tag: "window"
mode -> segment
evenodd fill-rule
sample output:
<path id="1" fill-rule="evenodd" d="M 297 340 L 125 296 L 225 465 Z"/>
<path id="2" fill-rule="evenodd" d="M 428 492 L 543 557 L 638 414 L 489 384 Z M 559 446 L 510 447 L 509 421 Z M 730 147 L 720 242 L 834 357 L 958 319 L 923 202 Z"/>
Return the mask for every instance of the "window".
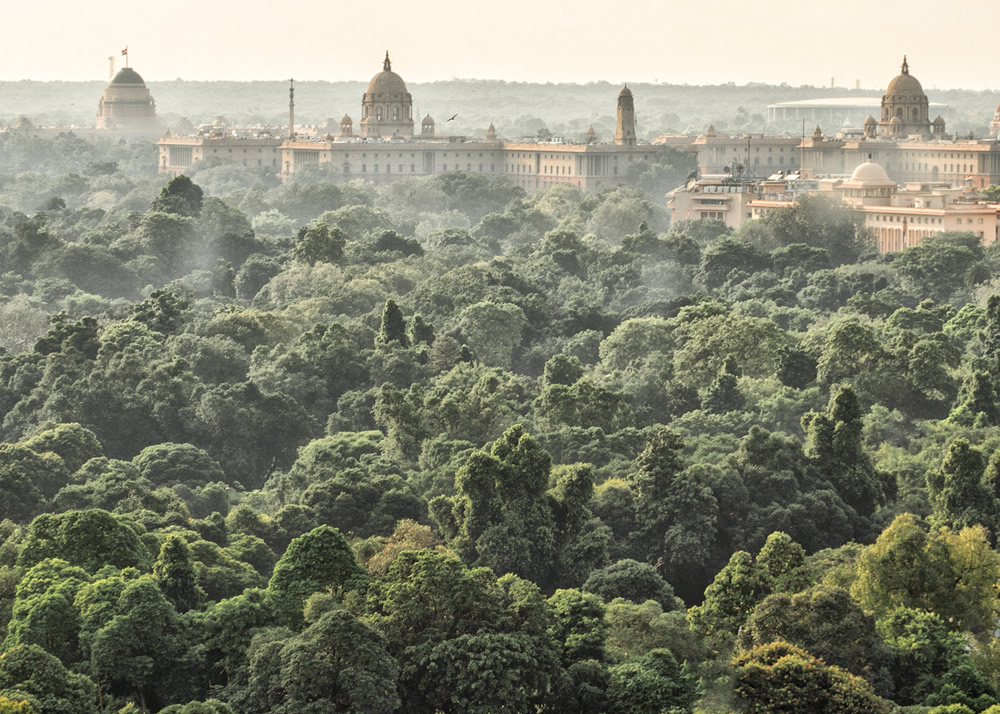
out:
<path id="1" fill-rule="evenodd" d="M 376 120 L 381 122 L 382 118 L 382 107 L 378 107 L 376 110 Z"/>

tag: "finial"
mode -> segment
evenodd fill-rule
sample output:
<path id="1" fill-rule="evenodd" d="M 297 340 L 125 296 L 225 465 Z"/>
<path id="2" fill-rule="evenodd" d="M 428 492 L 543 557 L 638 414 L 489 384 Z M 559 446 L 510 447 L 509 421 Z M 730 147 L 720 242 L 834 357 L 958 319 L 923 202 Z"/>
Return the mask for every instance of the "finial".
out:
<path id="1" fill-rule="evenodd" d="M 902 74 L 908 74 L 908 64 L 907 59 L 905 53 L 904 56 L 902 66 Z"/>
<path id="2" fill-rule="evenodd" d="M 388 51 L 386 51 L 383 67 L 385 71 L 391 71 L 391 64 Z"/>

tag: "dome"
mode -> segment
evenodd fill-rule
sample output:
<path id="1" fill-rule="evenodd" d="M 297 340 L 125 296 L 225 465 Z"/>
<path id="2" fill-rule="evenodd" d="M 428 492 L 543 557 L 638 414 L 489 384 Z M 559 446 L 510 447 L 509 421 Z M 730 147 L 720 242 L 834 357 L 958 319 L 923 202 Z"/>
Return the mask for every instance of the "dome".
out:
<path id="1" fill-rule="evenodd" d="M 883 167 L 869 160 L 859 165 L 853 172 L 849 181 L 842 184 L 845 186 L 858 187 L 895 186 L 895 182 L 891 180 Z"/>
<path id="2" fill-rule="evenodd" d="M 632 93 L 630 89 L 628 88 L 626 84 L 620 92 L 618 97 L 631 97 Z"/>
<path id="3" fill-rule="evenodd" d="M 384 69 L 373 77 L 369 83 L 366 91 L 367 95 L 376 96 L 380 95 L 389 96 L 403 94 L 407 93 L 405 82 L 400 76 L 391 70 L 391 64 L 387 51 L 384 63 Z"/>
<path id="4" fill-rule="evenodd" d="M 905 95 L 910 96 L 923 94 L 922 84 L 916 78 L 909 74 L 908 64 L 904 55 L 901 73 L 890 82 L 886 90 L 886 95 Z"/>
<path id="5" fill-rule="evenodd" d="M 423 124 L 435 124 L 435 121 L 428 113 L 422 121 Z"/>
<path id="6" fill-rule="evenodd" d="M 875 125 L 878 123 L 877 122 L 873 116 L 869 115 L 864 122 L 865 126 L 870 126 Z"/>
<path id="7" fill-rule="evenodd" d="M 351 123 L 352 121 L 351 117 L 347 114 L 346 114 L 341 118 L 340 122 L 343 123 Z"/>
<path id="8" fill-rule="evenodd" d="M 110 85 L 135 85 L 146 86 L 141 76 L 130 67 L 125 67 L 118 72 L 111 81 Z"/>
<path id="9" fill-rule="evenodd" d="M 893 116 L 889 121 L 890 126 L 891 125 L 902 125 L 903 122 L 899 116 Z"/>
<path id="10" fill-rule="evenodd" d="M 932 123 L 936 126 L 941 126 L 941 127 L 945 126 L 945 122 L 944 118 L 940 115 L 938 115 Z"/>

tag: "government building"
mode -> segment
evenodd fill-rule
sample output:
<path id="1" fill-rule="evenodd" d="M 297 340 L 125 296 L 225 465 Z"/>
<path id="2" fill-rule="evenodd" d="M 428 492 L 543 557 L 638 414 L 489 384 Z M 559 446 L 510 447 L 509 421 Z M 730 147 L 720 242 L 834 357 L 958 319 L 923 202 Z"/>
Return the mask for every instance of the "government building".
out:
<path id="1" fill-rule="evenodd" d="M 956 138 L 945 133 L 945 121 L 940 114 L 931 119 L 931 104 L 904 57 L 899 75 L 891 80 L 877 107 L 878 118 L 869 113 L 859 132 L 841 132 L 829 139 L 818 125 L 810 136 L 798 138 L 745 135 L 741 137 L 717 136 L 711 127 L 691 145 L 697 151 L 700 176 L 668 194 L 672 220 L 716 218 L 734 230 L 744 222 L 793 205 L 802 194 L 818 193 L 836 196 L 860 214 L 881 252 L 895 252 L 919 244 L 923 239 L 944 231 L 974 232 L 985 245 L 1000 240 L 1000 205 L 986 201 L 976 190 L 1000 182 L 1000 105 L 996 108 L 988 139 Z"/>
<path id="2" fill-rule="evenodd" d="M 509 142 L 497 137 L 492 125 L 483 137 L 442 136 L 437 133 L 435 120 L 428 115 L 416 122 L 413 112 L 413 100 L 402 77 L 394 71 L 387 52 L 382 70 L 371 79 L 362 97 L 358 126 L 348 114 L 340 120 L 336 135 L 307 136 L 296 133 L 294 121 L 294 87 L 290 88 L 289 126 L 283 137 L 228 129 L 203 131 L 191 136 L 176 136 L 169 132 L 158 141 L 160 173 L 180 174 L 196 162 L 213 158 L 246 166 L 271 168 L 285 180 L 299 171 L 321 166 L 342 180 L 361 179 L 379 184 L 406 177 L 431 175 L 453 171 L 464 171 L 506 177 L 529 192 L 555 184 L 568 184 L 590 192 L 607 184 L 625 181 L 634 162 L 646 161 L 662 151 L 661 146 L 638 143 L 635 131 L 635 112 L 631 90 L 626 85 L 618 95 L 616 131 L 611 142 L 599 142 L 592 128 L 580 143 L 555 142 Z"/>

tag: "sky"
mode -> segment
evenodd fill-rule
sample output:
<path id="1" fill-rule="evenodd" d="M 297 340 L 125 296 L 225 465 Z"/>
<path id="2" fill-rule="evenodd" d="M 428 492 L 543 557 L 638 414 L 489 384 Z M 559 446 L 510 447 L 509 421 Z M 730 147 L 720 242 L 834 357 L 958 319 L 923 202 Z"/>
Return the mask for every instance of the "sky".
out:
<path id="1" fill-rule="evenodd" d="M 904 53 L 923 88 L 997 88 L 993 56 L 1000 1 L 950 6 L 937 0 L 837 0 L 833 2 L 763 3 L 746 0 L 475 0 L 424 0 L 340 3 L 333 0 L 152 1 L 146 0 L 33 0 L 5 4 L 2 17 L 6 31 L 0 47 L 0 80 L 108 80 L 110 55 L 122 67 L 121 50 L 128 45 L 131 65 L 147 80 L 273 80 L 293 77 L 300 80 L 365 81 L 380 70 L 385 50 L 389 50 L 394 69 L 409 82 L 480 78 L 527 82 L 654 82 L 674 84 L 761 83 L 826 86 L 881 88 L 897 73 Z"/>

